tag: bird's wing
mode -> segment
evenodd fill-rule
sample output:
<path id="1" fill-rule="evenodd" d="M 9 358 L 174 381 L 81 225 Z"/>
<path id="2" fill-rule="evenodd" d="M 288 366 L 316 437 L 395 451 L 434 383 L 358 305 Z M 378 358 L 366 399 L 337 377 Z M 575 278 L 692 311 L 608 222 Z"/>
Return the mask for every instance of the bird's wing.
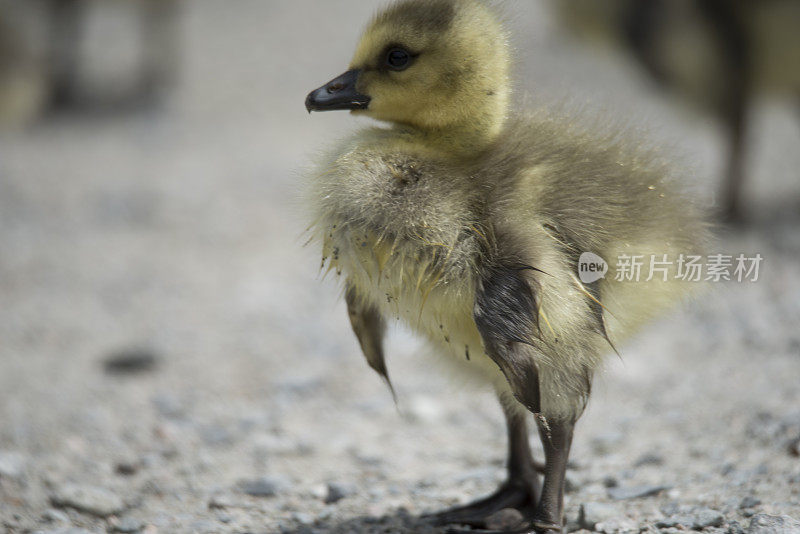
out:
<path id="1" fill-rule="evenodd" d="M 498 364 L 518 401 L 535 414 L 541 411 L 539 375 L 536 363 L 525 348 L 538 339 L 537 297 L 531 284 L 522 274 L 519 266 L 494 266 L 486 270 L 478 285 L 473 313 L 475 322 L 482 337 L 488 355 Z"/>
<path id="2" fill-rule="evenodd" d="M 358 296 L 357 292 L 353 285 L 348 283 L 345 293 L 345 299 L 347 304 L 349 318 L 364 355 L 370 367 L 374 370 L 383 378 L 390 390 L 396 403 L 396 395 L 388 374 L 385 362 L 383 347 L 383 339 L 386 326 L 384 320 L 376 306 L 366 302 Z"/>

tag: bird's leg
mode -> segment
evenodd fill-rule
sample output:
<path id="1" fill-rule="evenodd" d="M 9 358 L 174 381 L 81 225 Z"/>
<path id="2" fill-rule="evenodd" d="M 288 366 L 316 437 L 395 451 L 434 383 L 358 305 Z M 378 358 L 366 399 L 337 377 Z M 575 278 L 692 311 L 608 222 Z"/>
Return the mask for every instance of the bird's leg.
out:
<path id="1" fill-rule="evenodd" d="M 560 532 L 562 528 L 564 481 L 575 418 L 546 417 L 542 404 L 542 392 L 534 342 L 537 338 L 535 311 L 538 309 L 536 292 L 539 287 L 535 280 L 525 276 L 521 269 L 501 264 L 488 269 L 478 286 L 473 314 L 488 355 L 496 362 L 508 382 L 515 399 L 535 416 L 545 453 L 544 484 L 533 514 L 526 517 L 525 528 L 516 532 L 530 533 L 543 532 Z M 564 395 L 574 393 L 584 396 L 588 394 L 590 379 L 588 374 L 583 377 L 587 389 L 586 393 L 564 391 Z"/>
<path id="2" fill-rule="evenodd" d="M 699 0 L 697 5 L 721 51 L 719 66 L 722 72 L 724 89 L 721 95 L 720 108 L 730 133 L 729 144 L 729 153 L 725 178 L 727 182 L 724 188 L 722 201 L 723 215 L 728 222 L 740 222 L 742 218 L 741 205 L 741 194 L 744 172 L 744 144 L 746 132 L 746 114 L 751 88 L 752 68 L 748 51 L 752 44 L 749 40 L 744 21 L 726 0 Z"/>
<path id="3" fill-rule="evenodd" d="M 573 434 L 574 422 L 545 419 L 541 414 L 537 414 L 537 423 L 545 454 L 544 481 L 540 498 L 533 514 L 525 516 L 525 527 L 513 530 L 464 530 L 452 529 L 448 530 L 448 534 L 553 534 L 561 533 L 563 529 L 563 497 L 567 462 Z"/>
<path id="4" fill-rule="evenodd" d="M 506 403 L 501 399 L 507 426 L 508 438 L 508 460 L 507 464 L 508 474 L 507 480 L 493 493 L 487 497 L 468 504 L 425 516 L 429 520 L 438 525 L 459 524 L 481 527 L 485 527 L 487 518 L 498 511 L 508 508 L 514 508 L 520 511 L 526 519 L 532 518 L 539 497 L 540 487 L 536 466 L 530 450 L 525 413 L 513 406 L 513 399 Z"/>
<path id="5" fill-rule="evenodd" d="M 541 498 L 538 503 L 532 525 L 537 531 L 544 532 L 551 531 L 560 532 L 563 524 L 563 498 L 565 486 L 565 475 L 574 426 L 574 422 L 570 421 L 549 420 L 538 414 L 537 422 L 545 456 L 545 472 Z"/>
<path id="6" fill-rule="evenodd" d="M 51 0 L 47 3 L 49 29 L 48 72 L 50 89 L 49 104 L 51 108 L 56 109 L 74 104 L 77 88 L 80 42 L 82 26 L 82 19 L 85 9 L 80 0 Z"/>
<path id="7" fill-rule="evenodd" d="M 178 19 L 180 7 L 179 0 L 146 0 L 141 7 L 141 21 L 144 47 L 142 65 L 141 97 L 146 102 L 156 100 L 173 80 L 178 61 L 179 36 Z"/>
<path id="8" fill-rule="evenodd" d="M 744 171 L 745 104 L 742 102 L 727 113 L 726 121 L 729 127 L 730 134 L 729 141 L 729 152 L 726 173 L 726 183 L 722 198 L 724 213 L 724 219 L 729 222 L 740 222 L 742 217 L 741 200 Z"/>

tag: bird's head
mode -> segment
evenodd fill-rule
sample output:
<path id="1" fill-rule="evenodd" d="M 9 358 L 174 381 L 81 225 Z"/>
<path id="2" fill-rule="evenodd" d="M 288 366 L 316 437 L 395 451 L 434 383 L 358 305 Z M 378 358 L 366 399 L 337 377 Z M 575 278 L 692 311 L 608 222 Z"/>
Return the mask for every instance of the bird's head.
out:
<path id="1" fill-rule="evenodd" d="M 477 0 L 402 0 L 391 5 L 376 16 L 363 34 L 347 71 L 308 95 L 305 105 L 309 111 L 348 110 L 380 120 L 399 124 L 437 135 L 457 137 L 459 132 L 479 133 L 486 138 L 492 138 L 501 130 L 505 117 L 510 93 L 508 44 L 505 32 L 497 17 L 488 6 Z"/>

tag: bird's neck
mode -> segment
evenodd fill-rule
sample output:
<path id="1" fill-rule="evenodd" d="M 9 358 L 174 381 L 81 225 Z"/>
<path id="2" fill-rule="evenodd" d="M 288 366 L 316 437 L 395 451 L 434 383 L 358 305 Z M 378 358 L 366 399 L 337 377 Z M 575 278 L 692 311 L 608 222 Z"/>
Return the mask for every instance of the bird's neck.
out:
<path id="1" fill-rule="evenodd" d="M 505 123 L 505 118 L 489 117 L 484 119 L 478 118 L 471 118 L 460 123 L 451 124 L 441 128 L 420 128 L 410 127 L 409 132 L 416 142 L 447 156 L 462 159 L 468 159 L 481 154 L 491 147 L 499 136 Z"/>
<path id="2" fill-rule="evenodd" d="M 429 121 L 412 126 L 421 142 L 433 149 L 457 158 L 466 159 L 481 154 L 495 143 L 506 125 L 508 114 L 510 94 L 509 89 L 498 89 L 488 94 L 481 92 L 482 98 L 476 97 L 469 100 L 473 103 L 468 107 L 457 109 L 449 115 L 449 120 L 437 122 Z"/>

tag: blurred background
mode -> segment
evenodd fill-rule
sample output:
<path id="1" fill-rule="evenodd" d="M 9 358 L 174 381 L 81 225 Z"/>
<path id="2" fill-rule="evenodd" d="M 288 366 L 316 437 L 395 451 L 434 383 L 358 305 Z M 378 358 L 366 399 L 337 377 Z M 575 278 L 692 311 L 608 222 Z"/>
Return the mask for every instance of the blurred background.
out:
<path id="1" fill-rule="evenodd" d="M 502 479 L 505 444 L 502 416 L 491 395 L 454 379 L 403 329 L 394 329 L 388 338 L 388 361 L 399 395 L 398 407 L 360 355 L 334 280 L 319 281 L 319 252 L 302 247 L 307 223 L 299 197 L 304 168 L 317 152 L 364 123 L 345 114 L 306 114 L 304 95 L 344 70 L 363 26 L 382 2 L 285 0 L 0 0 L 0 528 L 12 532 L 430 532 L 413 516 L 484 495 Z M 717 283 L 710 293 L 652 326 L 610 360 L 576 434 L 567 500 L 569 525 L 613 532 L 663 528 L 676 516 L 698 518 L 719 514 L 705 527 L 739 532 L 755 513 L 800 517 L 800 47 L 798 2 L 713 0 L 571 2 L 499 1 L 514 37 L 517 97 L 531 105 L 565 105 L 639 128 L 679 164 L 702 202 L 735 222 L 721 224 L 717 252 L 764 256 L 757 283 Z M 580 506 L 603 513 L 578 523 Z"/>

